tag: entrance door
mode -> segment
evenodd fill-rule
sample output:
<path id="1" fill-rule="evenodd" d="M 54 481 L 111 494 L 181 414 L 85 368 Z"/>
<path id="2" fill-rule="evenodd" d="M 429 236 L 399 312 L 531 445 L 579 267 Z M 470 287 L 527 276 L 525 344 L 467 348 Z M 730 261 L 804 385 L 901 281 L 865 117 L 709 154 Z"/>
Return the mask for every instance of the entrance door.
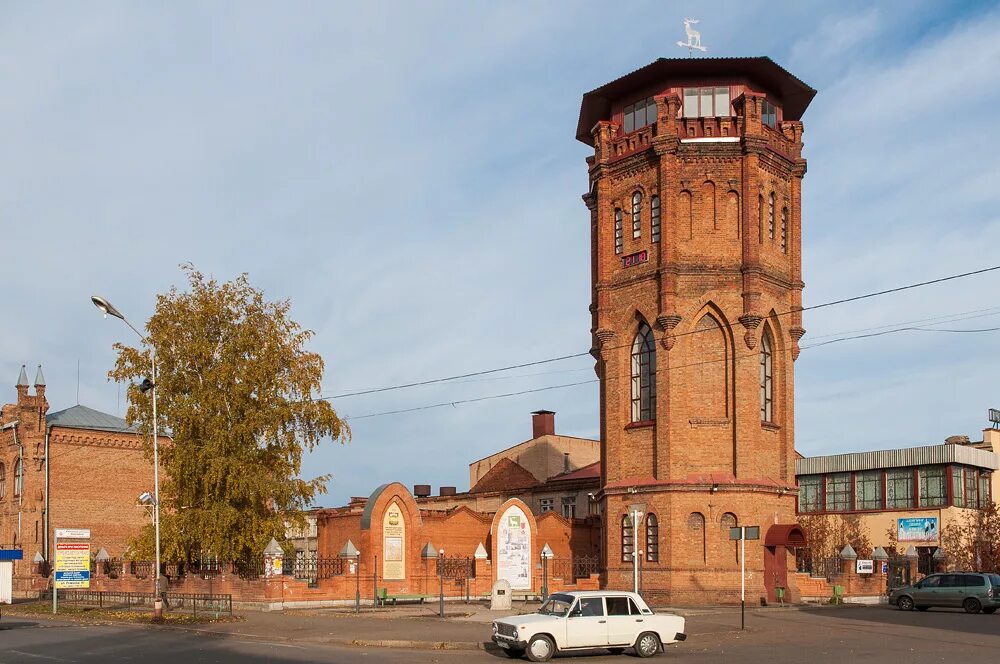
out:
<path id="1" fill-rule="evenodd" d="M 764 581 L 768 603 L 777 601 L 775 589 L 779 587 L 787 589 L 787 553 L 786 546 L 764 546 Z"/>

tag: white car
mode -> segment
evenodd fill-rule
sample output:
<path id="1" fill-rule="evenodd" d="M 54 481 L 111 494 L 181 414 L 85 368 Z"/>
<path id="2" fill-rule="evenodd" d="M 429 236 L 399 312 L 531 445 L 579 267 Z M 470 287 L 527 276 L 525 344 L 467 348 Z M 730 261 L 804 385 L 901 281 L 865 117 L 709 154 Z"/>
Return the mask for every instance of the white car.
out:
<path id="1" fill-rule="evenodd" d="M 531 661 L 545 662 L 558 652 L 604 648 L 616 654 L 632 646 L 639 657 L 650 657 L 660 652 L 665 645 L 686 640 L 684 617 L 668 614 L 655 614 L 638 594 L 622 591 L 588 591 L 552 594 L 535 614 L 520 615 L 496 620 L 492 626 L 494 642 L 510 657 L 516 658 L 526 654 Z"/>

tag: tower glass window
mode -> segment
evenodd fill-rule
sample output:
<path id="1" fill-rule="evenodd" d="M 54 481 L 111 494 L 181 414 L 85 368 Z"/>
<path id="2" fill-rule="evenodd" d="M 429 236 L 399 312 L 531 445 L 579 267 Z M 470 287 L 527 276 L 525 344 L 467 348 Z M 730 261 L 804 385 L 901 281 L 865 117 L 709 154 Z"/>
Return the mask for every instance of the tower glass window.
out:
<path id="1" fill-rule="evenodd" d="M 641 215 L 642 193 L 637 191 L 632 194 L 632 226 L 633 238 L 637 239 L 641 237 Z"/>
<path id="2" fill-rule="evenodd" d="M 651 513 L 646 516 L 646 562 L 658 562 L 658 546 L 659 542 L 658 533 L 658 522 L 655 514 Z"/>
<path id="3" fill-rule="evenodd" d="M 730 107 L 730 92 L 728 86 L 712 86 L 710 87 L 688 88 L 683 89 L 683 116 L 691 118 L 700 117 L 728 117 L 732 115 Z"/>
<path id="4" fill-rule="evenodd" d="M 762 103 L 762 123 L 767 126 L 775 129 L 777 125 L 777 110 L 774 104 L 773 104 L 765 98 Z"/>
<path id="5" fill-rule="evenodd" d="M 621 556 L 622 562 L 626 562 L 631 563 L 633 559 L 634 539 L 634 525 L 631 515 L 627 514 L 622 516 L 621 525 Z"/>
<path id="6" fill-rule="evenodd" d="M 614 212 L 614 228 L 615 250 L 615 254 L 621 254 L 623 249 L 623 244 L 622 211 L 620 208 L 616 208 Z"/>
<path id="7" fill-rule="evenodd" d="M 650 205 L 651 207 L 651 241 L 655 243 L 660 242 L 660 218 L 661 212 L 659 196 L 655 195 L 651 197 Z"/>
<path id="8" fill-rule="evenodd" d="M 651 329 L 644 321 L 640 326 L 633 342 L 631 354 L 631 418 L 633 422 L 652 420 L 656 417 L 655 409 L 656 393 L 656 355 L 654 338 Z"/>
<path id="9" fill-rule="evenodd" d="M 760 414 L 762 422 L 773 422 L 773 350 L 769 331 L 765 329 L 761 340 L 760 363 Z"/>
<path id="10" fill-rule="evenodd" d="M 626 106 L 623 110 L 623 129 L 625 133 L 630 133 L 656 122 L 657 114 L 655 102 L 652 97 L 650 97 Z"/>

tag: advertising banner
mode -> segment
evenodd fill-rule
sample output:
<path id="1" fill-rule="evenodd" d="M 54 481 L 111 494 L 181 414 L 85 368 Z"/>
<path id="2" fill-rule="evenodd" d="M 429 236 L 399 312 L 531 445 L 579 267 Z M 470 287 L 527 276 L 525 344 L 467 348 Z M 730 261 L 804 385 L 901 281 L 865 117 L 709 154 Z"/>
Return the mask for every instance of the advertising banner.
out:
<path id="1" fill-rule="evenodd" d="M 393 503 L 385 512 L 383 520 L 383 563 L 382 578 L 388 580 L 405 580 L 405 520 L 401 509 L 397 503 Z"/>
<path id="2" fill-rule="evenodd" d="M 897 537 L 898 541 L 902 542 L 906 541 L 913 542 L 930 542 L 937 541 L 939 536 L 938 517 L 918 517 L 916 518 L 900 518 L 897 520 L 898 526 Z"/>
<path id="3" fill-rule="evenodd" d="M 497 531 L 497 579 L 506 579 L 514 590 L 531 590 L 531 534 L 527 517 L 519 507 L 511 506 L 502 514 Z"/>
<path id="4" fill-rule="evenodd" d="M 76 543 L 58 542 L 56 546 L 55 567 L 55 588 L 60 589 L 88 589 L 90 578 L 90 543 Z"/>

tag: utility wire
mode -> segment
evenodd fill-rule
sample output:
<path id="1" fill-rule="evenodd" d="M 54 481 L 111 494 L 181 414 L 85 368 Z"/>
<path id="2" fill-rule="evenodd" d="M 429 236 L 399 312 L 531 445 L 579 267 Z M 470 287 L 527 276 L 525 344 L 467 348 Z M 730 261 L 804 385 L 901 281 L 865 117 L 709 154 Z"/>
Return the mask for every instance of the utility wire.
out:
<path id="1" fill-rule="evenodd" d="M 587 351 L 507 366 L 450 376 L 381 387 L 354 391 L 333 395 L 317 397 L 317 400 L 329 400 L 387 392 L 497 373 L 588 356 L 591 352 Z M 830 307 L 909 290 L 1000 270 L 1000 264 L 990 267 L 929 280 L 827 302 L 777 313 L 776 316 L 784 316 L 794 313 Z M 712 330 L 713 329 L 696 329 L 674 334 L 675 338 Z M 607 348 L 613 349 L 631 346 L 629 343 Z"/>
<path id="2" fill-rule="evenodd" d="M 480 402 L 585 385 L 599 382 L 599 378 L 590 380 L 557 385 L 467 399 L 449 401 L 402 409 L 372 413 L 356 416 L 346 416 L 342 419 L 352 421 L 420 411 L 444 407 Z M 800 350 L 813 349 L 844 341 L 876 337 L 900 332 L 913 331 L 947 333 L 979 333 L 1000 331 L 1000 327 L 969 329 L 949 329 L 914 327 L 903 327 L 891 330 L 843 337 L 815 344 L 800 347 Z M 670 366 L 665 369 L 667 372 L 719 362 L 728 361 L 728 357 L 724 356 L 687 364 Z M 760 357 L 759 351 L 736 356 L 736 358 Z M 792 352 L 791 346 L 777 350 L 783 353 Z M 607 380 L 618 380 L 625 377 L 607 377 Z"/>

